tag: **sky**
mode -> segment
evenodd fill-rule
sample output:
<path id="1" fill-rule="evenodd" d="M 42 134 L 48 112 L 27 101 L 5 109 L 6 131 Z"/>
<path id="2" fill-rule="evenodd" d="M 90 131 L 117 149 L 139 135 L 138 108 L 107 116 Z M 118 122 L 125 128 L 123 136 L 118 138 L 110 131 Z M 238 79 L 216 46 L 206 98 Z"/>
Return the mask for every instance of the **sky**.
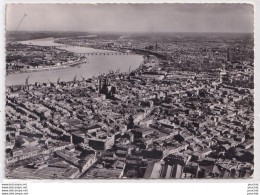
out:
<path id="1" fill-rule="evenodd" d="M 6 30 L 11 31 L 16 29 L 22 19 L 18 30 L 23 31 L 71 31 L 94 32 L 218 32 L 241 33 L 252 33 L 254 30 L 254 9 L 253 5 L 247 4 L 28 4 L 8 4 L 6 8 Z M 23 18 L 24 14 L 28 15 Z"/>

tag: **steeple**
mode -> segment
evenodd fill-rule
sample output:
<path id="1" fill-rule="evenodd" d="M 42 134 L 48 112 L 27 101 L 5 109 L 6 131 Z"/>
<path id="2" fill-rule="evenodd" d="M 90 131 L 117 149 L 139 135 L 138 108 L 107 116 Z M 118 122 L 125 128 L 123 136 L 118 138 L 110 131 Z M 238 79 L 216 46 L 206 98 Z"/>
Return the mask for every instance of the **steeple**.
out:
<path id="1" fill-rule="evenodd" d="M 28 85 L 29 75 L 28 76 L 25 81 L 25 85 Z"/>

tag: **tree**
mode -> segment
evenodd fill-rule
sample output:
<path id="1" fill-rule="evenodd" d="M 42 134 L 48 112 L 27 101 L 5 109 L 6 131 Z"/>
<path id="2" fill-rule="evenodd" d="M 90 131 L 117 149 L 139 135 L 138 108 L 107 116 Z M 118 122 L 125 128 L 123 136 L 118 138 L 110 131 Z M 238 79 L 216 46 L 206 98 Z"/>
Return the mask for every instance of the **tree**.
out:
<path id="1" fill-rule="evenodd" d="M 18 149 L 19 148 L 24 144 L 24 142 L 22 138 L 17 138 L 15 141 L 15 145 Z"/>
<path id="2" fill-rule="evenodd" d="M 227 158 L 231 159 L 234 158 L 234 157 L 237 153 L 237 151 L 235 147 L 232 147 L 228 149 L 226 153 Z"/>

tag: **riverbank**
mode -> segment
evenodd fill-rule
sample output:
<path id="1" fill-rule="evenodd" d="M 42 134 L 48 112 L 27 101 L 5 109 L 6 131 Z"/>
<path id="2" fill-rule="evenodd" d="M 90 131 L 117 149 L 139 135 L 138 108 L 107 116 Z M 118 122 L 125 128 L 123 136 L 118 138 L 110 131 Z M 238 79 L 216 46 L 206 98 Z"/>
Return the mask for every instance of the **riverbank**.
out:
<path id="1" fill-rule="evenodd" d="M 75 62 L 74 62 L 67 64 L 56 66 L 58 65 L 54 66 L 47 66 L 39 68 L 35 68 L 31 69 L 22 70 L 15 72 L 8 72 L 7 70 L 7 75 L 13 74 L 26 73 L 36 72 L 47 71 L 63 69 L 67 68 L 72 67 L 80 66 L 81 64 L 88 63 L 87 59 L 83 60 Z M 41 64 L 40 66 L 42 66 Z"/>
<path id="2" fill-rule="evenodd" d="M 97 46 L 89 45 L 85 45 L 77 44 L 69 42 L 63 41 L 67 39 L 56 39 L 55 38 L 54 43 L 67 46 L 84 48 L 85 49 L 90 50 L 90 53 L 96 53 L 94 52 L 100 53 L 104 53 L 108 52 L 115 53 L 127 53 L 127 50 L 131 51 L 128 49 L 120 49 L 120 50 L 113 48 L 104 48 Z M 140 55 L 136 53 L 134 53 L 137 55 Z M 62 47 L 61 45 L 60 47 Z"/>

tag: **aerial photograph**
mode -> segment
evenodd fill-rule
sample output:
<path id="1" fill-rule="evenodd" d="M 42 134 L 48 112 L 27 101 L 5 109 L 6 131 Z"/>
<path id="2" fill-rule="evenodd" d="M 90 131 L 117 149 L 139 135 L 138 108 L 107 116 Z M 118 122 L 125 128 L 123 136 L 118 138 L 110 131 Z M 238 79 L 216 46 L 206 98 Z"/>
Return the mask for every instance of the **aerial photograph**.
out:
<path id="1" fill-rule="evenodd" d="M 5 179 L 77 179 L 81 180 L 106 179 L 143 179 L 237 179 L 254 177 L 254 6 L 250 4 L 193 3 L 131 4 L 52 4 L 8 3 L 6 9 L 5 54 L 6 58 L 5 89 Z"/>

